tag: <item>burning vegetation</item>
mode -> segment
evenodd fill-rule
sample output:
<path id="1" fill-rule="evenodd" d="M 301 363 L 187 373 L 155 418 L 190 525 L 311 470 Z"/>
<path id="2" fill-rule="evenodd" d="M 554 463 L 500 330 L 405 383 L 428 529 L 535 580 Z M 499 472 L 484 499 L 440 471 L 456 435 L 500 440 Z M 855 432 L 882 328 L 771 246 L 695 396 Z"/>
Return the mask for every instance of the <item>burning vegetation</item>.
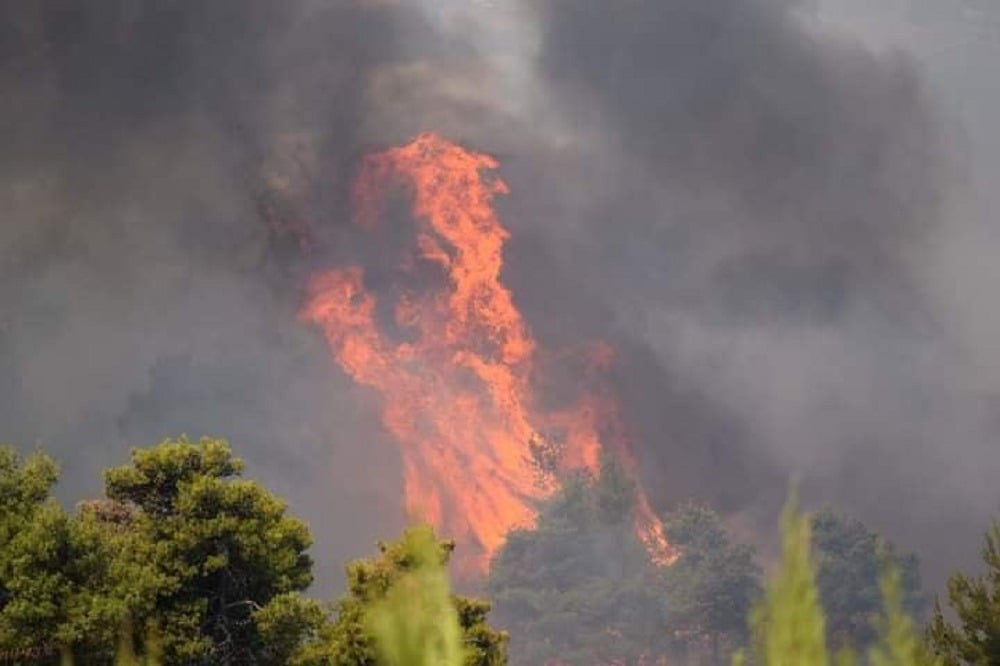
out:
<path id="1" fill-rule="evenodd" d="M 387 246 L 398 245 L 399 234 L 413 242 L 400 248 L 397 267 L 389 272 L 395 303 L 383 303 L 365 286 L 366 272 L 361 266 L 337 267 L 313 276 L 301 317 L 322 327 L 337 362 L 356 382 L 376 389 L 382 400 L 382 423 L 400 445 L 404 464 L 406 503 L 409 513 L 458 538 L 464 547 L 461 563 L 466 572 L 482 573 L 510 530 L 534 524 L 537 501 L 551 494 L 561 474 L 576 469 L 596 472 L 602 452 L 612 452 L 634 476 L 636 467 L 621 429 L 614 398 L 586 380 L 600 377 L 581 377 L 581 391 L 569 403 L 550 411 L 539 391 L 545 350 L 539 348 L 502 278 L 504 242 L 510 237 L 492 205 L 496 196 L 508 193 L 508 185 L 491 173 L 499 167 L 498 161 L 427 132 L 403 146 L 366 156 L 356 181 L 354 193 L 356 222 L 372 234 L 382 234 Z M 637 527 L 653 558 L 667 563 L 672 556 L 661 525 L 637 483 Z M 402 191 L 411 201 L 412 232 L 387 221 L 392 194 Z M 610 361 L 610 349 L 599 344 L 589 349 L 583 366 L 598 369 Z"/>

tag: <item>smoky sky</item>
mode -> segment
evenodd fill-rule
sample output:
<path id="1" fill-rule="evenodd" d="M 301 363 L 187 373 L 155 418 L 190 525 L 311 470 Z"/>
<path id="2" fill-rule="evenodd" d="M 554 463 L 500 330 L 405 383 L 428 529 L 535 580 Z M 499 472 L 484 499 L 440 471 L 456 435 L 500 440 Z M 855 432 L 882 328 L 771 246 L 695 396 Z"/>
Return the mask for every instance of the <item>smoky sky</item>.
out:
<path id="1" fill-rule="evenodd" d="M 318 333 L 295 320 L 305 278 L 313 269 L 348 263 L 378 264 L 389 252 L 349 225 L 350 176 L 363 152 L 430 129 L 499 157 L 512 193 L 497 204 L 511 231 L 503 277 L 540 341 L 553 348 L 604 339 L 619 351 L 613 381 L 651 497 L 660 510 L 691 496 L 713 503 L 748 537 L 765 547 L 790 478 L 797 477 L 810 504 L 838 503 L 923 556 L 930 579 L 971 561 L 990 516 L 996 510 L 998 367 L 991 357 L 988 250 L 961 256 L 987 209 L 971 200 L 962 176 L 982 166 L 955 164 L 960 140 L 934 71 L 905 48 L 879 48 L 820 22 L 814 6 L 778 0 L 537 0 L 518 3 L 314 0 L 175 3 L 148 1 L 86 3 L 47 1 L 0 4 L 0 408 L 1 438 L 28 449 L 40 443 L 64 464 L 60 494 L 68 502 L 99 491 L 99 469 L 124 461 L 128 447 L 183 433 L 224 435 L 262 479 L 312 522 L 325 589 L 346 557 L 363 554 L 402 525 L 398 452 L 378 424 L 378 401 L 351 383 L 331 360 Z"/>
<path id="2" fill-rule="evenodd" d="M 734 521 L 760 534 L 780 503 L 791 478 L 798 478 L 810 503 L 839 503 L 923 554 L 930 579 L 937 582 L 946 568 L 972 560 L 980 532 L 1000 502 L 991 479 L 1000 467 L 995 428 L 995 384 L 976 365 L 989 362 L 993 347 L 966 344 L 951 309 L 941 303 L 956 273 L 942 273 L 939 251 L 945 239 L 964 235 L 953 208 L 966 197 L 946 104 L 925 63 L 899 48 L 873 48 L 852 37 L 826 30 L 813 7 L 798 3 L 731 0 L 602 3 L 553 0 L 532 4 L 542 34 L 534 61 L 541 95 L 574 139 L 525 180 L 513 183 L 514 191 L 551 192 L 560 202 L 518 200 L 512 226 L 528 218 L 561 220 L 537 229 L 551 264 L 565 273 L 561 293 L 535 297 L 555 301 L 573 293 L 578 312 L 593 312 L 600 303 L 599 326 L 641 348 L 619 380 L 642 459 L 650 462 L 647 482 L 667 503 L 689 493 L 735 512 Z"/>
<path id="3" fill-rule="evenodd" d="M 296 321 L 300 284 L 310 267 L 299 246 L 311 231 L 345 226 L 349 168 L 367 141 L 387 140 L 365 123 L 369 113 L 366 83 L 372 71 L 412 57 L 410 44 L 424 44 L 424 58 L 442 50 L 425 19 L 413 8 L 350 2 L 265 2 L 169 3 L 128 1 L 95 4 L 70 2 L 3 3 L 0 121 L 0 198 L 5 215 L 0 231 L 0 414 L 4 439 L 29 450 L 37 444 L 56 455 L 63 467 L 60 494 L 69 501 L 100 491 L 100 469 L 125 462 L 128 448 L 180 434 L 224 436 L 250 462 L 250 472 L 293 502 L 293 509 L 314 520 L 318 556 L 337 578 L 342 559 L 369 551 L 375 540 L 398 529 L 398 470 L 389 443 L 380 441 L 376 415 L 329 361 L 321 341 Z M 309 169 L 323 184 L 314 186 L 300 174 Z"/>

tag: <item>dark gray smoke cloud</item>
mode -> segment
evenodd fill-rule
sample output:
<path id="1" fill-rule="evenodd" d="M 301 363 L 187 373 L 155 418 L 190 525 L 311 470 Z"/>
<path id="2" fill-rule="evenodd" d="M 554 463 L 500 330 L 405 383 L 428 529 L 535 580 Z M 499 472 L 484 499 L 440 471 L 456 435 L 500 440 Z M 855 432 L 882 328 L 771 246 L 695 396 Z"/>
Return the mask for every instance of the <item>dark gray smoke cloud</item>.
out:
<path id="1" fill-rule="evenodd" d="M 839 503 L 923 555 L 935 584 L 948 568 L 973 561 L 981 532 L 1000 500 L 992 480 L 1000 470 L 995 416 L 996 384 L 981 375 L 994 347 L 968 345 L 966 328 L 940 298 L 954 286 L 940 266 L 943 243 L 962 235 L 952 216 L 958 186 L 947 114 L 919 61 L 898 50 L 872 47 L 822 24 L 812 8 L 795 2 L 728 0 L 631 1 L 614 3 L 544 0 L 530 5 L 541 24 L 536 108 L 551 108 L 568 138 L 521 179 L 514 167 L 511 224 L 532 227 L 533 252 L 562 277 L 557 295 L 512 276 L 541 329 L 559 330 L 565 310 L 578 313 L 574 331 L 590 325 L 645 348 L 619 377 L 648 477 L 662 503 L 693 493 L 737 513 L 733 519 L 755 532 L 768 526 L 793 474 L 800 478 L 809 501 Z M 956 272 L 972 283 L 968 267 Z"/>
<path id="2" fill-rule="evenodd" d="M 0 336 L 0 438 L 29 446 L 39 441 L 63 461 L 66 498 L 97 492 L 99 469 L 122 460 L 127 447 L 181 432 L 226 435 L 259 475 L 312 521 L 329 580 L 341 561 L 398 529 L 401 482 L 394 445 L 380 433 L 377 404 L 333 366 L 317 334 L 295 321 L 303 279 L 316 266 L 367 260 L 383 251 L 347 225 L 349 178 L 359 153 L 430 128 L 498 155 L 514 193 L 499 205 L 512 231 L 505 277 L 541 341 L 557 346 L 603 337 L 620 350 L 614 380 L 654 502 L 661 508 L 692 495 L 714 502 L 751 534 L 770 528 L 791 474 L 799 473 L 809 500 L 840 503 L 925 555 L 932 577 L 970 558 L 997 498 L 996 409 L 1000 372 L 981 370 L 990 354 L 978 297 L 959 310 L 943 302 L 950 285 L 980 286 L 977 274 L 941 257 L 942 239 L 959 248 L 951 220 L 952 142 L 924 72 L 905 54 L 874 49 L 824 26 L 801 4 L 775 0 L 540 0 L 520 3 L 225 0 L 201 5 L 139 1 L 79 3 L 49 1 L 0 5 Z M 985 249 L 975 256 L 980 273 L 989 266 Z"/>
<path id="3" fill-rule="evenodd" d="M 227 436 L 258 474 L 314 522 L 319 555 L 334 580 L 344 557 L 368 552 L 374 542 L 399 526 L 399 480 L 392 444 L 378 439 L 377 416 L 329 361 L 320 339 L 295 321 L 302 279 L 310 266 L 298 247 L 306 234 L 347 226 L 346 195 L 353 160 L 366 143 L 396 139 L 391 130 L 371 122 L 370 78 L 378 71 L 419 57 L 430 59 L 448 49 L 415 7 L 341 1 L 170 3 L 126 0 L 96 3 L 51 1 L 0 4 L 0 145 L 5 146 L 0 161 L 0 405 L 1 439 L 29 447 L 38 442 L 63 462 L 62 494 L 69 500 L 99 491 L 101 468 L 126 461 L 127 448 L 183 433 Z M 321 250 L 324 237 L 311 240 Z"/>

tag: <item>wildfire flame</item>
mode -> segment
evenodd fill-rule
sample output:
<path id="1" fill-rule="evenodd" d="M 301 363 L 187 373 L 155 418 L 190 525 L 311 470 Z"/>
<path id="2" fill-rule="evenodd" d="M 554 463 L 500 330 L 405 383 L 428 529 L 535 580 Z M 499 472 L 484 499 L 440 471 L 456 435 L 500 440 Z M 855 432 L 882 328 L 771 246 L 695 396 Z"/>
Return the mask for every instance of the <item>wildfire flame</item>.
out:
<path id="1" fill-rule="evenodd" d="M 312 276 L 301 318 L 321 326 L 337 362 L 356 382 L 376 389 L 383 399 L 382 420 L 386 430 L 401 444 L 407 509 L 465 544 L 459 563 L 467 573 L 483 571 L 511 528 L 532 526 L 536 518 L 533 502 L 555 490 L 552 477 L 541 473 L 532 451 L 551 429 L 559 430 L 558 466 L 597 471 L 602 450 L 609 447 L 635 479 L 635 466 L 621 431 L 614 397 L 596 389 L 565 408 L 547 412 L 538 406 L 535 377 L 539 348 L 501 278 L 503 246 L 510 236 L 493 209 L 494 197 L 508 193 L 505 182 L 488 174 L 500 166 L 496 160 L 428 133 L 418 136 L 409 144 L 366 156 L 354 185 L 356 223 L 371 234 L 386 229 L 389 193 L 404 189 L 413 201 L 406 221 L 415 237 L 405 249 L 390 289 L 395 303 L 382 302 L 366 285 L 366 272 L 360 267 L 335 268 Z M 643 492 L 637 491 L 637 529 L 656 561 L 670 561 L 671 551 Z M 609 347 L 597 344 L 587 356 L 589 370 L 599 374 L 613 358 Z"/>

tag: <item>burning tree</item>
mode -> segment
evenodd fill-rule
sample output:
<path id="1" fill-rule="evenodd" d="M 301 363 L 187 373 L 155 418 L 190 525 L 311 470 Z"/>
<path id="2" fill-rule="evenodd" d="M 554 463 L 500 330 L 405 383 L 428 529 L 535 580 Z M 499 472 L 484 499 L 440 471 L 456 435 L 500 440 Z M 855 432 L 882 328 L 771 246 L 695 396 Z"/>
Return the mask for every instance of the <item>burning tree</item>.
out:
<path id="1" fill-rule="evenodd" d="M 531 443 L 545 441 L 540 432 L 552 430 L 559 432 L 558 458 L 545 461 L 550 468 L 597 471 L 602 452 L 611 451 L 637 483 L 628 443 L 618 423 L 616 401 L 587 376 L 581 396 L 556 410 L 543 408 L 538 383 L 540 349 L 501 278 L 504 245 L 509 235 L 493 208 L 493 198 L 509 191 L 504 181 L 486 174 L 500 166 L 492 157 L 465 149 L 434 134 L 422 134 L 409 144 L 367 156 L 355 183 L 356 222 L 370 234 L 381 234 L 386 248 L 401 248 L 397 263 L 380 271 L 384 294 L 370 287 L 363 266 L 338 267 L 316 274 L 310 283 L 302 318 L 320 326 L 338 363 L 354 380 L 377 391 L 383 400 L 382 423 L 402 447 L 407 511 L 454 536 L 467 549 L 459 563 L 464 574 L 481 574 L 511 528 L 528 527 L 536 521 L 535 503 L 556 490 L 552 483 L 540 483 Z M 669 548 L 641 487 L 635 483 L 636 528 L 649 549 L 664 561 L 670 558 Z M 412 202 L 411 224 L 395 225 L 387 214 L 389 194 L 402 189 Z M 597 345 L 586 352 L 591 369 L 606 366 L 612 355 L 608 347 Z"/>
<path id="2" fill-rule="evenodd" d="M 668 638 L 664 613 L 661 572 L 651 561 L 646 548 L 632 527 L 636 508 L 633 484 L 612 456 L 605 456 L 601 474 L 577 473 L 563 478 L 561 490 L 541 505 L 537 527 L 512 531 L 492 562 L 487 590 L 496 603 L 497 619 L 512 632 L 511 657 L 515 664 L 537 664 L 552 663 L 586 666 L 611 663 L 636 664 L 648 658 L 660 656 L 667 648 Z"/>

